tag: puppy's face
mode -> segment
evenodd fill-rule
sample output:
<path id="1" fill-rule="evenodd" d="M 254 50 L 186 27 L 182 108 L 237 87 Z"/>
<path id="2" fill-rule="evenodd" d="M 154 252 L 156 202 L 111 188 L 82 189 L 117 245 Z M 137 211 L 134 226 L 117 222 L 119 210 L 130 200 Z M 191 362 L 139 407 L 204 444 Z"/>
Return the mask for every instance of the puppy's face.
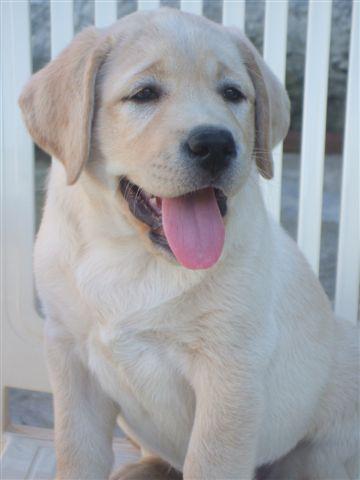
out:
<path id="1" fill-rule="evenodd" d="M 207 20 L 164 8 L 154 13 L 136 13 L 117 23 L 108 32 L 84 36 L 73 49 L 69 47 L 67 56 L 77 65 L 78 88 L 88 89 L 81 101 L 65 114 L 67 125 L 77 109 L 82 109 L 79 116 L 82 149 L 72 161 L 64 156 L 62 142 L 75 143 L 77 138 L 62 137 L 52 141 L 53 147 L 39 143 L 61 159 L 67 168 L 69 181 L 75 180 L 87 158 L 91 157 L 90 168 L 97 170 L 101 162 L 102 175 L 111 183 L 115 181 L 123 198 L 122 207 L 129 220 L 144 238 L 146 245 L 174 256 L 184 266 L 194 269 L 211 267 L 220 256 L 224 242 L 227 207 L 227 199 L 236 193 L 248 176 L 255 157 L 261 173 L 268 178 L 272 175 L 271 147 L 287 133 L 288 107 L 286 93 L 245 38 Z M 86 66 L 80 58 L 86 46 L 93 49 Z M 51 96 L 60 100 L 58 90 L 62 80 L 58 79 L 58 84 Z M 27 100 L 31 95 L 22 101 L 26 119 Z M 85 125 L 81 114 L 89 119 Z M 88 100 L 91 95 L 97 100 Z"/>
<path id="2" fill-rule="evenodd" d="M 119 176 L 124 176 L 147 192 L 160 197 L 175 197 L 210 186 L 218 187 L 227 195 L 233 194 L 238 188 L 242 177 L 247 175 L 254 145 L 254 111 L 255 91 L 237 47 L 228 34 L 223 30 L 188 16 L 163 14 L 154 17 L 147 28 L 130 29 L 132 34 L 116 44 L 103 67 L 98 91 L 100 99 L 95 121 L 96 137 L 110 173 Z"/>

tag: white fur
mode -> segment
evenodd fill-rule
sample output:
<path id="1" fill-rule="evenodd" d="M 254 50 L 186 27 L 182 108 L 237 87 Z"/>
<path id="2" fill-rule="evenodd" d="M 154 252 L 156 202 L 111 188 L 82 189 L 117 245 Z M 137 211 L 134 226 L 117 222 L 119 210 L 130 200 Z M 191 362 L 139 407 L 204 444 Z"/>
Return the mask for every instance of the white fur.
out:
<path id="1" fill-rule="evenodd" d="M 251 101 L 230 109 L 213 89 L 209 74 L 203 72 L 201 63 L 213 38 L 222 58 L 229 49 L 234 63 L 238 51 L 219 27 L 210 27 L 202 19 L 164 12 L 156 28 L 149 27 L 155 52 L 167 59 L 183 61 L 185 66 L 166 80 L 181 92 L 159 116 L 156 105 L 151 106 L 153 114 L 141 116 L 141 107 L 115 104 L 117 82 L 126 66 L 116 49 L 108 55 L 109 63 L 102 72 L 91 161 L 76 183 L 68 187 L 64 166 L 54 159 L 49 180 L 47 200 L 35 251 L 35 274 L 46 317 L 46 348 L 55 401 L 56 442 L 59 479 L 106 479 L 112 468 L 111 433 L 117 416 L 124 430 L 147 452 L 161 458 L 183 472 L 184 480 L 251 480 L 258 465 L 274 463 L 269 477 L 280 480 L 342 480 L 359 478 L 358 385 L 358 332 L 348 322 L 335 319 L 326 295 L 294 242 L 267 215 L 258 184 L 258 175 L 250 155 L 254 144 L 254 109 Z M 187 271 L 147 245 L 116 190 L 118 174 L 129 172 L 158 189 L 178 195 L 178 185 L 187 191 L 180 160 L 173 154 L 190 118 L 189 104 L 203 122 L 210 122 L 216 111 L 241 142 L 242 150 L 235 179 L 231 179 L 224 252 L 218 263 L 207 271 Z M 50 68 L 33 80 L 28 95 L 26 91 L 22 105 L 36 136 L 46 138 L 36 125 L 46 130 L 49 119 L 32 99 L 42 96 L 41 82 L 57 86 Z M 269 87 L 273 136 L 284 136 L 288 117 L 287 97 L 270 72 L 262 65 L 262 74 Z M 200 51 L 195 82 L 185 71 L 187 58 L 176 50 L 177 43 L 194 41 L 193 55 Z M 179 27 L 175 38 L 168 33 L 157 40 L 162 23 L 190 28 L 184 38 Z M 150 177 L 170 159 L 179 170 L 169 170 L 163 183 Z M 72 146 L 79 161 L 68 178 L 73 182 L 82 167 L 84 149 L 78 153 L 76 141 Z M 77 61 L 82 63 L 82 50 L 97 34 L 79 36 Z M 68 58 L 73 58 L 71 49 L 58 59 L 66 79 L 70 77 Z M 241 62 L 240 77 L 251 95 L 255 92 Z M 259 166 L 271 174 L 271 159 L 265 156 Z M 129 19 L 129 31 L 146 16 Z M 53 143 L 61 151 L 61 130 Z M 83 129 L 84 145 L 90 142 L 87 129 Z M 65 155 L 62 161 L 67 168 L 71 159 Z M 125 57 L 132 70 L 133 56 Z M 253 70 L 255 84 L 261 71 Z M 67 125 L 59 113 L 58 124 Z M 70 105 L 64 104 L 65 119 Z M 144 60 L 140 49 L 134 53 Z M 81 111 L 72 114 L 81 120 Z M 268 112 L 259 110 L 265 120 Z M 59 88 L 59 103 L 64 91 Z"/>
<path id="2" fill-rule="evenodd" d="M 207 272 L 195 272 L 171 265 L 164 259 L 146 252 L 134 232 L 124 235 L 121 218 L 110 220 L 111 235 L 103 229 L 112 206 L 109 199 L 108 211 L 92 211 L 81 185 L 66 187 L 61 166 L 53 165 L 43 223 L 36 243 L 36 267 L 39 291 L 45 307 L 49 345 L 63 341 L 60 353 L 64 366 L 59 379 L 54 381 L 55 397 L 59 387 L 67 390 L 67 404 L 58 406 L 72 412 L 75 420 L 68 433 L 76 443 L 83 441 L 88 432 L 76 417 L 84 415 L 86 399 L 69 389 L 67 375 L 74 369 L 72 357 L 96 379 L 104 393 L 115 402 L 123 426 L 145 448 L 180 469 L 186 468 L 186 456 L 193 426 L 196 391 L 200 383 L 204 402 L 214 402 L 224 426 L 213 421 L 206 410 L 196 412 L 210 428 L 211 438 L 199 438 L 213 467 L 205 476 L 200 472 L 200 478 L 250 478 L 255 465 L 273 462 L 289 452 L 301 441 L 312 442 L 310 455 L 324 455 L 325 461 L 310 469 L 306 459 L 292 471 L 278 478 L 338 478 L 337 473 L 358 450 L 358 422 L 355 406 L 357 399 L 357 334 L 346 321 L 337 322 L 332 314 L 329 303 L 318 282 L 295 245 L 266 215 L 254 173 L 253 177 L 235 199 L 239 207 L 234 211 L 223 260 Z M 85 478 L 93 478 L 94 466 L 102 462 L 101 455 L 92 453 L 87 467 L 73 467 Z M 251 457 L 242 459 L 241 449 L 251 443 Z M 93 433 L 103 448 L 104 441 L 100 430 Z M 355 471 L 342 478 L 357 478 Z"/>

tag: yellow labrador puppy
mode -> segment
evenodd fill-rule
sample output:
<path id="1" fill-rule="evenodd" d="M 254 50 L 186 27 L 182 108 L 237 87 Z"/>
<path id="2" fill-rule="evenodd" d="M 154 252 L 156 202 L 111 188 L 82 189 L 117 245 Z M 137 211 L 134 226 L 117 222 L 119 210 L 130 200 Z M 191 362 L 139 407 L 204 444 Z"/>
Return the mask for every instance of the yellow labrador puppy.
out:
<path id="1" fill-rule="evenodd" d="M 103 30 L 89 28 L 80 33 L 60 56 L 31 78 L 19 101 L 29 130 L 37 144 L 54 156 L 43 218 L 35 249 L 35 269 L 37 284 L 46 317 L 46 349 L 55 401 L 57 479 L 107 479 L 112 469 L 112 433 L 117 416 L 126 433 L 143 448 L 144 460 L 114 475 L 116 479 L 252 479 L 257 466 L 273 464 L 269 477 L 279 479 L 357 479 L 358 420 L 357 415 L 357 338 L 350 326 L 335 319 L 323 290 L 294 243 L 266 214 L 258 183 L 259 174 L 272 178 L 271 150 L 286 134 L 289 122 L 289 100 L 283 88 L 244 35 L 201 18 L 170 9 L 134 14 Z"/>

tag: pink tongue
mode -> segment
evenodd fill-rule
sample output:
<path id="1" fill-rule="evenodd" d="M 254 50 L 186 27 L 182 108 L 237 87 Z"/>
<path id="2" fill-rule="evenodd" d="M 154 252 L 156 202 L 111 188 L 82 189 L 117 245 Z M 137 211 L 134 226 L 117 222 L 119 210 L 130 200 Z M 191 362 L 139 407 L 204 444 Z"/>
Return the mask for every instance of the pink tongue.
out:
<path id="1" fill-rule="evenodd" d="M 162 216 L 164 232 L 170 247 L 176 258 L 184 267 L 191 269 L 205 269 L 210 267 L 216 263 L 220 256 L 223 248 L 225 233 L 224 226 L 213 188 L 207 188 L 197 192 L 174 198 L 162 198 Z"/>

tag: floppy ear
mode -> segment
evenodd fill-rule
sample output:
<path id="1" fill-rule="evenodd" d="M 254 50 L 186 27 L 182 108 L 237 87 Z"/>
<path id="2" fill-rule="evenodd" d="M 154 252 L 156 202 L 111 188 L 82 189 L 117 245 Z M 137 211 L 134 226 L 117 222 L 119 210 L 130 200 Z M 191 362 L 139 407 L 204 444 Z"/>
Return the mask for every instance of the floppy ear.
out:
<path id="1" fill-rule="evenodd" d="M 256 159 L 256 163 L 259 171 L 263 177 L 268 179 L 272 178 L 273 174 L 272 150 L 280 141 L 284 139 L 288 131 L 290 120 L 290 103 L 286 91 L 280 82 L 265 63 L 261 56 L 256 49 L 244 34 L 235 28 L 230 28 L 230 31 L 240 49 L 241 53 L 254 86 L 256 95 L 255 106 L 255 140 L 254 155 Z"/>
<path id="2" fill-rule="evenodd" d="M 98 70 L 110 48 L 110 38 L 104 35 L 94 27 L 89 27 L 75 37 L 71 44 L 55 59 L 37 73 L 33 75 L 22 91 L 19 102 L 27 128 L 36 143 L 47 152 L 61 161 L 66 170 L 68 184 L 73 184 L 78 178 L 85 163 L 89 156 L 95 92 L 95 81 Z"/>

